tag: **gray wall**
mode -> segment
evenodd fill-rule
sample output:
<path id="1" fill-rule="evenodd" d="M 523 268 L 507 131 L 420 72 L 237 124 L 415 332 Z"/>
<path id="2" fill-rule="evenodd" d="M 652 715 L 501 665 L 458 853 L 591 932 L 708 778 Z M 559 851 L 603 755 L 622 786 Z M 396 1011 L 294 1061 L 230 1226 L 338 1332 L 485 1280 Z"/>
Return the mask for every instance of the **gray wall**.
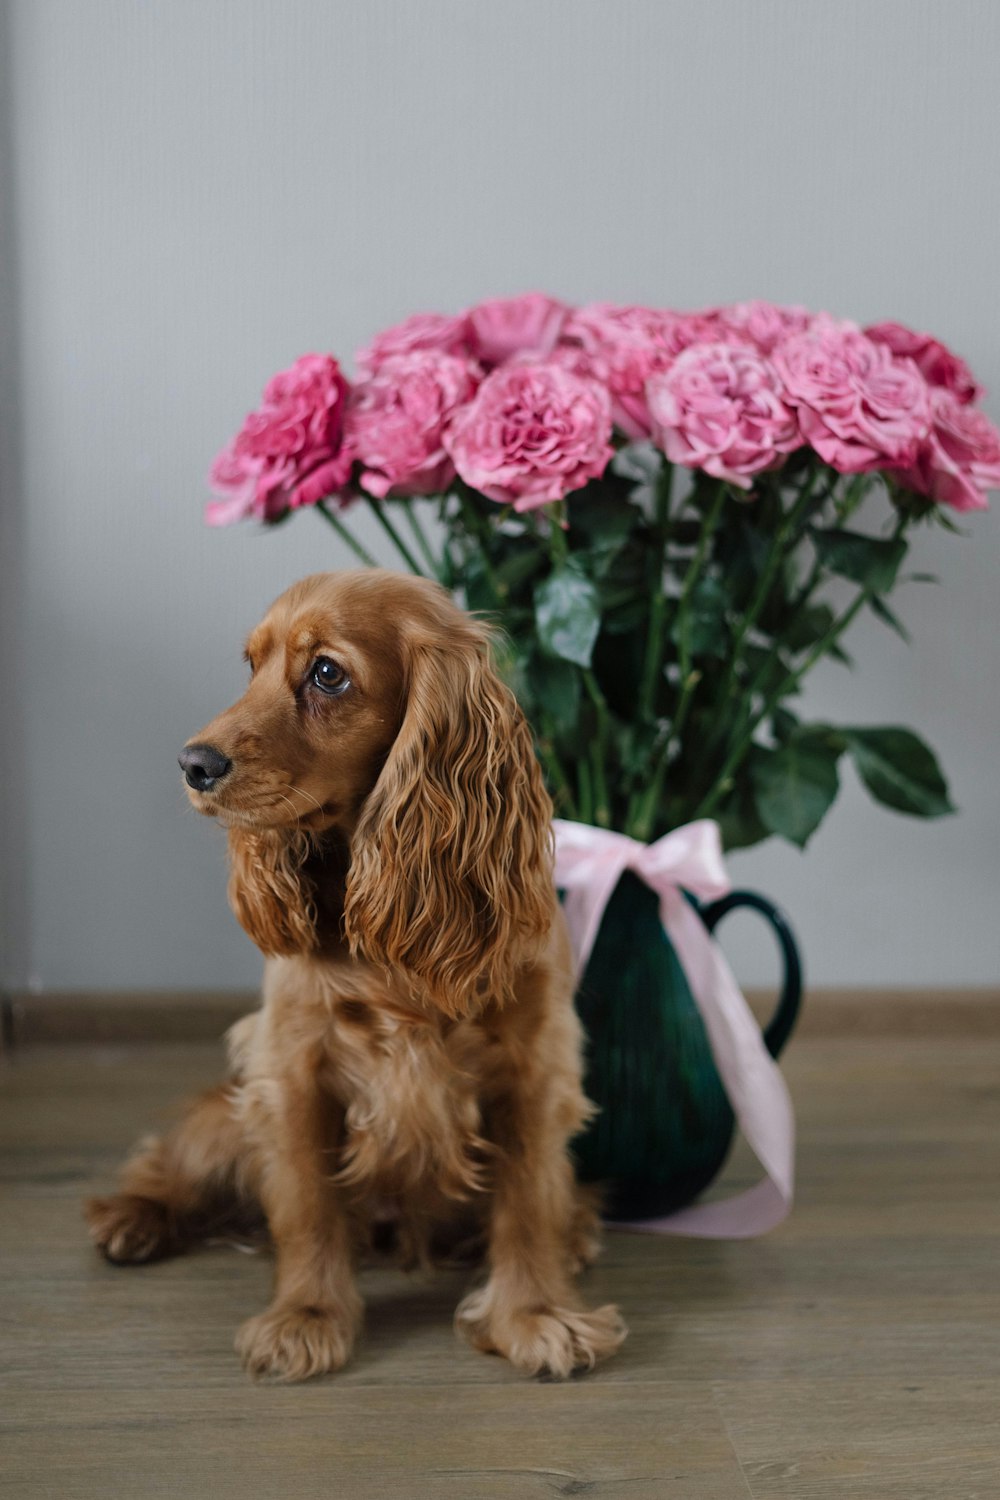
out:
<path id="1" fill-rule="evenodd" d="M 4 380 L 4 709 L 20 730 L 6 746 L 8 981 L 41 987 L 240 986 L 254 981 L 259 958 L 227 913 L 219 833 L 186 809 L 173 759 L 184 738 L 241 689 L 240 636 L 274 595 L 301 572 L 348 561 L 316 516 L 304 515 L 273 535 L 203 528 L 204 470 L 273 371 L 311 347 L 349 353 L 374 330 L 407 313 L 540 286 L 572 299 L 633 299 L 687 306 L 754 295 L 820 306 L 864 320 L 891 316 L 940 333 L 1000 395 L 1000 230 L 996 168 L 1000 7 L 991 0 L 666 0 L 77 0 L 14 0 L 10 14 L 10 169 L 15 177 L 15 260 L 6 257 L 4 347 L 20 378 Z M 873 809 L 848 775 L 839 805 L 805 856 L 776 844 L 733 859 L 733 874 L 780 897 L 800 927 L 817 983 L 995 982 L 997 973 L 998 513 L 970 525 L 971 541 L 927 535 L 918 562 L 943 576 L 940 590 L 909 588 L 899 603 L 916 639 L 910 651 L 874 621 L 856 631 L 857 673 L 824 666 L 807 695 L 810 710 L 846 721 L 912 723 L 940 749 L 962 815 L 927 825 Z M 767 947 L 742 932 L 735 941 L 748 982 L 768 973 Z"/>

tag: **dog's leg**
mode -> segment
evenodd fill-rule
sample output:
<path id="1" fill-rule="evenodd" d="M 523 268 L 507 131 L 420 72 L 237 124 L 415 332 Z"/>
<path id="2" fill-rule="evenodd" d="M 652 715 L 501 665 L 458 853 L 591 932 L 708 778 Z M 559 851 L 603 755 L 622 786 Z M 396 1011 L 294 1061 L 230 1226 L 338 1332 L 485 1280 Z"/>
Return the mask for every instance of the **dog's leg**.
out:
<path id="1" fill-rule="evenodd" d="M 84 1207 L 92 1241 L 111 1262 L 122 1264 L 147 1262 L 181 1251 L 185 1246 L 231 1223 L 240 1205 L 249 1206 L 253 1200 L 253 1162 L 246 1135 L 246 1128 L 235 1105 L 233 1086 L 225 1083 L 207 1092 L 192 1103 L 176 1126 L 164 1136 L 145 1139 L 126 1163 L 121 1174 L 121 1192 L 111 1197 L 91 1199 Z"/>
<path id="2" fill-rule="evenodd" d="M 319 1089 L 314 1063 L 300 1057 L 284 1076 L 248 1087 L 256 1097 L 255 1133 L 262 1149 L 261 1197 L 277 1252 L 274 1293 L 271 1307 L 242 1326 L 235 1345 L 250 1373 L 299 1381 L 341 1367 L 348 1359 L 361 1321 L 362 1303 L 354 1281 L 350 1224 L 333 1177 L 344 1112 Z"/>
<path id="3" fill-rule="evenodd" d="M 489 1236 L 489 1279 L 484 1287 L 465 1298 L 455 1315 L 458 1326 L 480 1349 L 501 1354 L 527 1373 L 564 1377 L 615 1352 L 627 1332 L 616 1308 L 610 1305 L 591 1311 L 584 1309 L 572 1285 L 572 1269 L 579 1263 L 589 1224 L 576 1188 L 567 1143 L 590 1111 L 575 1072 L 544 1065 L 553 1057 L 572 1058 L 577 1051 L 571 1033 L 576 1019 L 568 1016 L 553 1023 L 566 1032 L 565 1044 L 518 1047 L 514 1064 L 504 1070 L 502 1092 L 490 1110 L 491 1136 L 500 1149 L 494 1170 L 494 1189 Z"/>

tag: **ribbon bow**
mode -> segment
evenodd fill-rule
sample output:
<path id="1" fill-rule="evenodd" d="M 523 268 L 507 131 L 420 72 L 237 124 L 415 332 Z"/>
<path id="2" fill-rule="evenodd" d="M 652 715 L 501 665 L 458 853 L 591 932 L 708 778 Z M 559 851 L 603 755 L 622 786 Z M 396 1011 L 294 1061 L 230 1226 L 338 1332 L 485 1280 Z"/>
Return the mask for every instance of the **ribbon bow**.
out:
<path id="1" fill-rule="evenodd" d="M 768 1053 L 759 1028 L 722 953 L 683 893 L 685 889 L 700 899 L 716 899 L 732 889 L 724 868 L 718 825 L 702 819 L 675 830 L 649 846 L 618 833 L 560 819 L 554 821 L 556 843 L 555 882 L 567 894 L 564 908 L 580 977 L 583 973 L 609 900 L 624 870 L 631 870 L 659 895 L 661 920 L 684 972 L 705 1026 L 713 1057 L 739 1126 L 766 1173 L 764 1180 L 734 1197 L 687 1208 L 665 1217 L 624 1226 L 647 1231 L 713 1238 L 746 1238 L 762 1233 L 784 1220 L 792 1204 L 794 1178 L 794 1119 L 790 1098 L 782 1074 Z"/>

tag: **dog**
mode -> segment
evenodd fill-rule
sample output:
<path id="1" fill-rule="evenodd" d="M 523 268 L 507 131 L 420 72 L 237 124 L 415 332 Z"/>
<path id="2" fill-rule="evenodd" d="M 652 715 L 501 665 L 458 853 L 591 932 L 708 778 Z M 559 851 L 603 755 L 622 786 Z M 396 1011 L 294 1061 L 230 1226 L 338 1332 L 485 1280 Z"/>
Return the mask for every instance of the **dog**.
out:
<path id="1" fill-rule="evenodd" d="M 572 954 L 552 879 L 551 808 L 525 717 L 492 663 L 490 631 L 429 580 L 374 570 L 311 575 L 282 594 L 247 640 L 250 683 L 242 698 L 196 735 L 179 756 L 192 806 L 228 830 L 231 908 L 266 958 L 262 1007 L 230 1030 L 228 1079 L 192 1104 L 169 1134 L 142 1142 L 122 1171 L 121 1193 L 86 1205 L 92 1241 L 115 1264 L 140 1263 L 180 1251 L 225 1224 L 262 1212 L 276 1252 L 273 1303 L 242 1326 L 235 1345 L 250 1373 L 295 1381 L 336 1370 L 348 1361 L 363 1318 L 355 1271 L 360 1254 L 390 1231 L 405 1261 L 428 1263 L 479 1235 L 486 1249 L 487 1277 L 457 1307 L 456 1324 L 480 1350 L 499 1353 L 525 1373 L 565 1377 L 614 1353 L 626 1334 L 616 1306 L 587 1309 L 574 1288 L 574 1276 L 596 1253 L 597 1212 L 575 1180 L 568 1144 L 593 1113 L 582 1088 L 582 1032 L 574 1010 Z"/>

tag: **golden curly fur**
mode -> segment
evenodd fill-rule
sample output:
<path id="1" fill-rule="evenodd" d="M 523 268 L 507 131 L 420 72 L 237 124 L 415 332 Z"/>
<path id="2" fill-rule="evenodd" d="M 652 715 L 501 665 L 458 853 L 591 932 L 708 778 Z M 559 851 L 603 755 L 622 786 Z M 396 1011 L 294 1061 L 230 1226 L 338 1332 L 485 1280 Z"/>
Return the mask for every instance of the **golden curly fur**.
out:
<path id="1" fill-rule="evenodd" d="M 221 1224 L 263 1211 L 277 1253 L 273 1304 L 242 1327 L 236 1344 L 251 1372 L 296 1380 L 339 1368 L 348 1359 L 362 1316 L 354 1269 L 360 1252 L 390 1225 L 404 1260 L 423 1262 L 478 1238 L 486 1244 L 488 1279 L 459 1306 L 456 1322 L 478 1348 L 502 1353 L 525 1372 L 564 1376 L 615 1351 L 625 1334 L 616 1308 L 584 1309 L 571 1278 L 595 1253 L 596 1214 L 574 1181 L 567 1143 L 591 1113 L 581 1087 L 581 1033 L 572 1003 L 571 952 L 552 883 L 550 810 L 527 724 L 491 662 L 489 632 L 429 582 L 373 570 L 308 577 L 280 597 L 246 644 L 253 677 L 243 698 L 194 737 L 228 767 L 216 780 L 188 792 L 194 805 L 229 831 L 232 909 L 267 958 L 262 1007 L 230 1032 L 230 1078 L 193 1104 L 170 1134 L 143 1142 L 123 1170 L 120 1194 L 87 1204 L 92 1240 L 114 1262 L 139 1262 L 177 1251 Z"/>

